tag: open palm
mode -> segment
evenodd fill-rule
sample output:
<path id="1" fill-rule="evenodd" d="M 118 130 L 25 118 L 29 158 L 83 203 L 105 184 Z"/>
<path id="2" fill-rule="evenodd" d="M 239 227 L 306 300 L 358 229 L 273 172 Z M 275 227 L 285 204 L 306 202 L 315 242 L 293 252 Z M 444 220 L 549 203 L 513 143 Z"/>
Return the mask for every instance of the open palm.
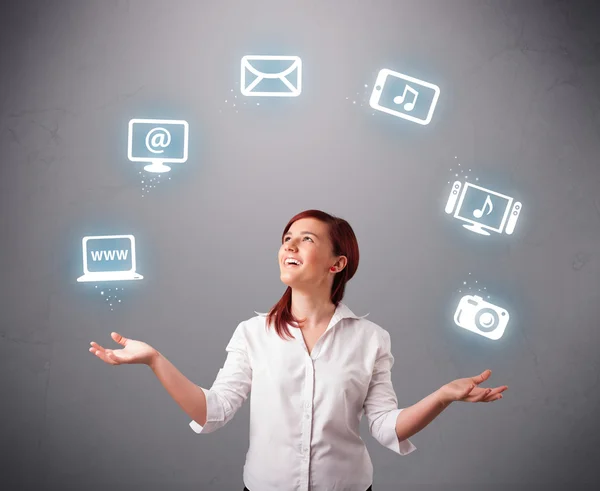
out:
<path id="1" fill-rule="evenodd" d="M 479 375 L 455 380 L 442 387 L 442 394 L 447 401 L 480 402 L 489 402 L 501 399 L 502 395 L 501 393 L 508 389 L 507 385 L 494 388 L 483 388 L 478 386 L 491 376 L 491 370 L 487 369 Z"/>
<path id="2" fill-rule="evenodd" d="M 150 364 L 153 358 L 156 354 L 156 350 L 151 346 L 144 342 L 126 338 L 115 332 L 111 332 L 111 338 L 116 342 L 124 347 L 120 349 L 111 349 L 105 348 L 97 343 L 92 341 L 89 351 L 97 356 L 105 362 L 112 365 L 129 364 Z"/>

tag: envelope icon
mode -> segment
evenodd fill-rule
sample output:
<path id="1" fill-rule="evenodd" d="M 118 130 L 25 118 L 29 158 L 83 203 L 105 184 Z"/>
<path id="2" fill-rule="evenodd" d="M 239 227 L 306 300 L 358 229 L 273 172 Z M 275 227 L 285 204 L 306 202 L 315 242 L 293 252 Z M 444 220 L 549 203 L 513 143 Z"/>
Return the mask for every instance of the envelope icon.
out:
<path id="1" fill-rule="evenodd" d="M 301 92 L 302 63 L 300 57 L 294 56 L 248 55 L 241 59 L 241 93 L 246 96 L 289 97 L 298 97 Z"/>

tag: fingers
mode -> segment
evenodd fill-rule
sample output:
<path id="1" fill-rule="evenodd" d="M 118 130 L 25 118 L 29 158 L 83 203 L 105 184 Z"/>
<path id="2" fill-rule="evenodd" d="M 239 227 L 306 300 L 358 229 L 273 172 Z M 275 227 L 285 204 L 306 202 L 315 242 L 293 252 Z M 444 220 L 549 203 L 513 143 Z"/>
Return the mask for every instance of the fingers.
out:
<path id="1" fill-rule="evenodd" d="M 501 386 L 493 389 L 489 388 L 484 390 L 483 398 L 473 401 L 476 402 L 492 402 L 503 398 L 502 393 L 509 387 L 505 386 Z"/>
<path id="2" fill-rule="evenodd" d="M 111 332 L 111 336 L 114 341 L 121 345 L 125 346 L 128 340 L 128 339 L 115 332 Z"/>
<path id="3" fill-rule="evenodd" d="M 486 398 L 486 402 L 502 399 L 502 392 L 503 392 L 509 388 L 506 386 L 501 386 L 493 389 L 491 391 Z"/>
<path id="4" fill-rule="evenodd" d="M 502 394 L 496 393 L 495 393 L 492 391 L 488 393 L 488 395 L 480 402 L 491 402 L 502 399 Z"/>
<path id="5" fill-rule="evenodd" d="M 474 387 L 463 400 L 467 402 L 479 402 L 489 394 L 488 390 L 477 387 Z"/>
<path id="6" fill-rule="evenodd" d="M 487 369 L 479 375 L 475 377 L 472 378 L 473 382 L 477 384 L 480 384 L 489 378 L 491 374 L 491 370 Z"/>
<path id="7" fill-rule="evenodd" d="M 473 402 L 479 402 L 483 401 L 488 397 L 491 392 L 492 389 L 488 388 L 489 389 L 482 389 L 480 393 L 476 396 Z"/>
<path id="8" fill-rule="evenodd" d="M 500 386 L 502 387 L 497 387 L 491 390 L 489 396 L 494 396 L 498 394 L 500 394 L 506 390 L 507 390 L 508 387 L 506 386 Z"/>
<path id="9" fill-rule="evenodd" d="M 491 402 L 502 399 L 503 398 L 502 394 L 495 394 L 497 395 L 489 396 L 482 402 Z"/>
<path id="10" fill-rule="evenodd" d="M 117 365 L 120 363 L 113 354 L 111 350 L 105 350 L 104 348 L 98 349 L 93 346 L 89 348 L 90 352 L 95 355 L 99 358 L 106 363 L 113 365 Z"/>
<path id="11" fill-rule="evenodd" d="M 123 361 L 114 352 L 114 351 L 110 349 L 106 349 L 95 342 L 91 341 L 89 351 L 96 356 L 106 363 L 113 365 L 120 365 Z"/>
<path id="12" fill-rule="evenodd" d="M 472 393 L 476 386 L 475 384 L 472 384 L 466 388 L 463 395 L 463 398 L 468 396 L 468 395 Z"/>
<path id="13" fill-rule="evenodd" d="M 97 350 L 104 351 L 105 349 L 97 343 L 92 341 L 90 344 L 93 348 Z"/>

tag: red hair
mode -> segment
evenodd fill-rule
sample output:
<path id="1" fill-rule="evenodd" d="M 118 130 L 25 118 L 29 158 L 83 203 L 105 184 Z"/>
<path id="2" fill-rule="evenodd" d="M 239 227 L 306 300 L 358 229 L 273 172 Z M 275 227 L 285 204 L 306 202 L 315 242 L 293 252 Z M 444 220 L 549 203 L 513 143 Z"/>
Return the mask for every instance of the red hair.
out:
<path id="1" fill-rule="evenodd" d="M 330 299 L 336 307 L 343 298 L 346 284 L 355 274 L 359 264 L 359 251 L 357 239 L 352 228 L 346 220 L 331 215 L 319 210 L 306 210 L 292 217 L 284 229 L 282 235 L 282 241 L 291 226 L 295 221 L 305 218 L 314 218 L 327 224 L 329 232 L 329 237 L 333 247 L 333 254 L 337 256 L 343 256 L 347 257 L 347 263 L 343 270 L 335 275 L 330 295 Z M 288 286 L 282 297 L 271 309 L 267 315 L 266 322 L 267 328 L 272 324 L 280 337 L 285 340 L 285 336 L 293 337 L 288 328 L 288 324 L 298 327 L 300 322 L 291 314 L 292 289 Z"/>

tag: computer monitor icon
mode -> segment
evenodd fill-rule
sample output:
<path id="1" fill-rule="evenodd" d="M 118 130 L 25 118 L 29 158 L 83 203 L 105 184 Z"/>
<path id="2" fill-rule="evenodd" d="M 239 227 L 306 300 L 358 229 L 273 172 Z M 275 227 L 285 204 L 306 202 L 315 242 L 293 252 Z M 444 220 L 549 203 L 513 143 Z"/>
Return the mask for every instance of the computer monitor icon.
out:
<path id="1" fill-rule="evenodd" d="M 456 181 L 453 185 L 444 211 L 449 214 L 454 213 L 454 217 L 465 222 L 464 227 L 473 232 L 483 235 L 490 235 L 490 231 L 500 233 L 512 234 L 519 216 L 522 206 L 521 202 L 515 202 L 512 197 L 488 189 L 471 183 Z"/>
<path id="2" fill-rule="evenodd" d="M 164 163 L 182 163 L 187 161 L 188 157 L 189 125 L 183 120 L 151 119 L 130 119 L 128 130 L 128 157 L 131 162 L 151 162 L 143 168 L 150 173 L 164 173 L 172 169 Z"/>
<path id="3" fill-rule="evenodd" d="M 135 239 L 133 235 L 110 235 L 106 236 L 87 236 L 82 239 L 83 261 L 83 275 L 77 278 L 77 282 L 92 282 L 134 280 L 144 279 L 142 275 L 136 272 Z"/>

